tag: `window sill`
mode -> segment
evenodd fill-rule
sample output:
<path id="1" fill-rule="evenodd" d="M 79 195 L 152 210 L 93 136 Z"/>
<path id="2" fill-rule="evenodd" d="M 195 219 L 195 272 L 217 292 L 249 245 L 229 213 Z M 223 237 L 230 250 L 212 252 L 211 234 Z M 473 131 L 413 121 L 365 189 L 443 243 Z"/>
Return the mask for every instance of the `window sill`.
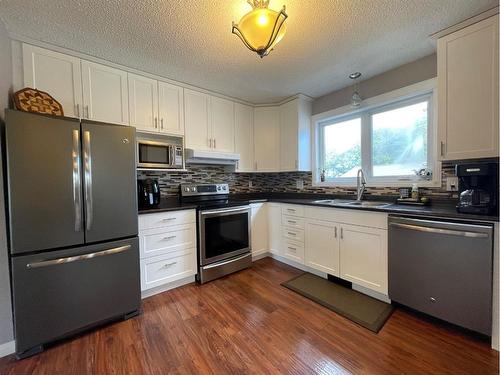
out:
<path id="1" fill-rule="evenodd" d="M 419 188 L 438 188 L 442 186 L 441 181 L 437 180 L 432 180 L 430 181 L 377 181 L 367 182 L 366 187 L 369 188 L 399 188 L 412 187 L 416 183 Z M 324 181 L 326 182 L 314 181 L 312 183 L 312 187 L 334 188 L 338 187 L 343 188 L 356 188 L 357 186 L 356 180 L 351 181 Z"/>

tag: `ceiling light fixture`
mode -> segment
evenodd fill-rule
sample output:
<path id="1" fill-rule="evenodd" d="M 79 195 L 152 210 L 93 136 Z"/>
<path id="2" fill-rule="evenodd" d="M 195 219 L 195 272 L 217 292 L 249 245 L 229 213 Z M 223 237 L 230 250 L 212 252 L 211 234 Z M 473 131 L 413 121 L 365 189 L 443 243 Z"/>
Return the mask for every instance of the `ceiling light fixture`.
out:
<path id="1" fill-rule="evenodd" d="M 284 23 L 288 16 L 285 5 L 279 13 L 268 8 L 269 0 L 248 0 L 247 2 L 252 6 L 252 10 L 243 16 L 237 25 L 233 20 L 232 29 L 232 33 L 236 34 L 242 41 L 247 48 L 256 53 L 262 58 L 270 53 L 276 45 L 283 37 L 286 31 L 286 26 Z"/>
<path id="2" fill-rule="evenodd" d="M 359 93 L 359 84 L 358 79 L 363 75 L 359 72 L 354 72 L 356 73 L 351 73 L 349 76 L 350 79 L 354 81 L 354 91 L 351 97 L 351 106 L 354 107 L 358 107 L 360 106 L 362 102 L 362 98 Z"/>

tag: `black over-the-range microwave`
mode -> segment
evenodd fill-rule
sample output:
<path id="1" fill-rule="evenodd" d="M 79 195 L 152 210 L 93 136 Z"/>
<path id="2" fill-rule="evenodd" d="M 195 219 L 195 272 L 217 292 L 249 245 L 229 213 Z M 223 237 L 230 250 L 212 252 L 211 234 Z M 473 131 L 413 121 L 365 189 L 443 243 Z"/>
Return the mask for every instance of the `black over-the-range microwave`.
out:
<path id="1" fill-rule="evenodd" d="M 137 144 L 137 169 L 148 170 L 184 169 L 184 139 L 180 136 L 174 136 L 168 135 L 137 132 L 136 140 Z"/>

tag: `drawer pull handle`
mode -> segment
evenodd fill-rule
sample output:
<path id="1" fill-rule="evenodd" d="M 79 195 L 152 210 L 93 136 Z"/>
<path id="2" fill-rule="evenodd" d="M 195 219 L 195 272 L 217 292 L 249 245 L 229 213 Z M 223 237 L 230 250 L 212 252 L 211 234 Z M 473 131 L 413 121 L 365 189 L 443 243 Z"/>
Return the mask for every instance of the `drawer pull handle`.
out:
<path id="1" fill-rule="evenodd" d="M 162 266 L 161 269 L 167 269 L 175 265 L 176 264 L 178 263 L 176 262 L 171 262 L 173 263 L 168 263 Z"/>
<path id="2" fill-rule="evenodd" d="M 296 236 L 297 234 L 292 232 L 288 232 L 289 235 Z"/>
<path id="3" fill-rule="evenodd" d="M 287 211 L 290 212 L 294 212 L 297 210 L 288 208 Z"/>
<path id="4" fill-rule="evenodd" d="M 295 224 L 298 222 L 292 220 L 288 220 L 288 223 Z"/>
<path id="5" fill-rule="evenodd" d="M 169 221 L 176 220 L 176 217 L 172 217 L 170 218 L 166 218 L 161 221 L 165 221 L 163 222 Z"/>
<path id="6" fill-rule="evenodd" d="M 163 240 L 170 240 L 176 238 L 176 236 L 174 235 L 172 236 L 168 236 L 163 238 Z"/>
<path id="7" fill-rule="evenodd" d="M 294 252 L 298 251 L 297 250 L 296 248 L 288 246 L 288 249 L 293 251 Z"/>

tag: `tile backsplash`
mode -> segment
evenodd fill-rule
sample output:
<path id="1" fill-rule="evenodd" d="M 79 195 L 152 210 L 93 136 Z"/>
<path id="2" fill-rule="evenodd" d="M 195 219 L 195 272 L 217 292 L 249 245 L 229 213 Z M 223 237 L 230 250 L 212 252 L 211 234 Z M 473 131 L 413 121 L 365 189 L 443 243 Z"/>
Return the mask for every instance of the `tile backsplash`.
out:
<path id="1" fill-rule="evenodd" d="M 153 178 L 159 180 L 162 195 L 174 196 L 178 194 L 180 184 L 185 183 L 229 183 L 231 193 L 272 192 L 292 192 L 347 195 L 356 193 L 356 189 L 343 187 L 324 188 L 312 186 L 312 172 L 249 173 L 236 173 L 223 166 L 209 165 L 189 165 L 186 172 L 138 171 L 138 178 Z M 442 164 L 442 186 L 434 188 L 421 188 L 420 191 L 422 195 L 440 199 L 449 199 L 457 197 L 456 193 L 446 192 L 446 180 L 448 176 L 454 176 L 454 164 Z M 398 188 L 388 187 L 368 187 L 365 194 L 382 195 L 399 195 Z M 303 180 L 303 189 L 297 189 L 297 180 Z"/>

